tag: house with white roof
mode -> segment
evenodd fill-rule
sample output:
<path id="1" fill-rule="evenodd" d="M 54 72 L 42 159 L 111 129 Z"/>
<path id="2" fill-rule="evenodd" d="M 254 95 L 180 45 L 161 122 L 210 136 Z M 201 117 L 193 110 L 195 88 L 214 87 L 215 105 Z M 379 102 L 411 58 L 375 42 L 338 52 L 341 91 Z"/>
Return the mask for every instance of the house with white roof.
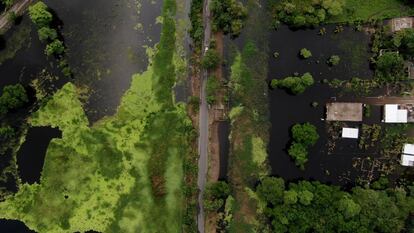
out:
<path id="1" fill-rule="evenodd" d="M 384 107 L 384 122 L 387 123 L 407 123 L 408 121 L 408 110 L 406 109 L 400 109 L 398 104 L 386 104 Z"/>
<path id="2" fill-rule="evenodd" d="M 406 166 L 414 166 L 414 144 L 404 144 L 403 152 L 401 156 L 401 165 Z"/>

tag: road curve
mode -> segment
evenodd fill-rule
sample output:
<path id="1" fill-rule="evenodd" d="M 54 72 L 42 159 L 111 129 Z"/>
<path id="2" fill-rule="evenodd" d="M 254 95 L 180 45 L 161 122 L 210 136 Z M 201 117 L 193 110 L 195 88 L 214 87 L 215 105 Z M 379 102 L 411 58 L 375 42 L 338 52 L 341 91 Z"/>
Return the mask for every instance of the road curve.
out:
<path id="1" fill-rule="evenodd" d="M 198 173 L 198 186 L 199 190 L 198 203 L 198 210 L 197 221 L 198 229 L 199 233 L 204 233 L 205 219 L 203 203 L 203 196 L 206 184 L 207 179 L 208 161 L 208 140 L 209 136 L 208 125 L 208 105 L 206 99 L 206 86 L 207 82 L 208 74 L 207 70 L 203 70 L 200 94 L 199 124 L 199 150 Z M 211 33 L 210 12 L 209 8 L 210 0 L 204 0 L 203 9 L 204 36 L 203 43 L 203 56 L 205 55 L 206 49 L 204 49 L 209 47 Z"/>

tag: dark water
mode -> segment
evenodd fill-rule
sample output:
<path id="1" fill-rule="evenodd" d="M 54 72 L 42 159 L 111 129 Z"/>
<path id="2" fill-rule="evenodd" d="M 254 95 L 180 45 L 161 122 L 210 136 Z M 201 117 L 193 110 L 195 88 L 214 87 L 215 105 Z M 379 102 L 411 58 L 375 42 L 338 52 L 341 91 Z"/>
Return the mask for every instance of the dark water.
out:
<path id="1" fill-rule="evenodd" d="M 46 0 L 47 5 L 52 8 L 63 23 L 63 32 L 68 51 L 69 62 L 74 71 L 75 82 L 80 85 L 86 85 L 90 90 L 90 97 L 86 107 L 88 117 L 92 123 L 106 115 L 112 115 L 119 104 L 121 97 L 130 85 L 132 75 L 145 70 L 147 66 L 146 46 L 152 47 L 159 39 L 161 25 L 156 23 L 156 18 L 161 12 L 161 1 L 155 1 L 145 0 L 141 1 L 127 0 Z M 136 5 L 140 3 L 140 8 Z"/>
<path id="2" fill-rule="evenodd" d="M 23 223 L 19 221 L 13 220 L 8 220 L 0 219 L 0 226 L 1 232 L 8 233 L 36 233 L 36 232 L 31 230 Z"/>
<path id="3" fill-rule="evenodd" d="M 26 182 L 32 184 L 40 181 L 41 172 L 43 167 L 46 151 L 50 141 L 54 138 L 61 138 L 61 131 L 58 129 L 50 127 L 35 127 L 29 129 L 27 136 L 25 141 L 18 152 L 17 157 L 17 161 L 20 178 L 22 179 L 22 182 Z"/>
<path id="4" fill-rule="evenodd" d="M 369 37 L 361 32 L 356 32 L 349 28 L 345 28 L 345 31 L 337 34 L 333 34 L 334 26 L 326 27 L 327 35 L 323 36 L 318 35 L 318 29 L 310 30 L 291 31 L 286 27 L 282 27 L 277 31 L 270 33 L 270 53 L 279 52 L 280 56 L 276 60 L 270 55 L 269 64 L 269 81 L 273 78 L 282 78 L 293 75 L 296 71 L 301 75 L 306 72 L 310 72 L 315 80 L 315 85 L 311 87 L 303 94 L 296 96 L 291 95 L 279 89 L 269 91 L 270 120 L 272 124 L 269 148 L 269 159 L 273 175 L 280 176 L 288 180 L 293 180 L 302 178 L 309 179 L 314 179 L 324 182 L 338 184 L 347 184 L 352 183 L 358 174 L 357 170 L 352 168 L 352 159 L 360 154 L 357 147 L 357 141 L 350 139 L 342 139 L 337 143 L 337 147 L 331 156 L 327 152 L 327 141 L 329 136 L 326 129 L 326 122 L 321 120 L 325 115 L 325 103 L 335 100 L 344 101 L 353 97 L 338 97 L 338 91 L 320 83 L 324 79 L 331 80 L 335 78 L 343 80 L 347 80 L 353 77 L 369 78 L 373 75 L 369 67 Z M 320 138 L 317 144 L 309 150 L 308 162 L 303 171 L 296 167 L 294 163 L 288 155 L 286 149 L 290 143 L 290 129 L 294 124 L 308 122 L 317 126 Z M 325 62 L 331 55 L 339 55 L 341 58 L 340 65 L 331 68 Z M 312 58 L 305 60 L 298 57 L 300 48 L 306 48 L 312 51 Z M 380 123 L 380 109 L 373 109 L 372 118 L 366 121 Z M 310 105 L 316 101 L 319 105 L 315 108 Z M 357 126 L 357 124 L 349 124 L 349 126 Z"/>

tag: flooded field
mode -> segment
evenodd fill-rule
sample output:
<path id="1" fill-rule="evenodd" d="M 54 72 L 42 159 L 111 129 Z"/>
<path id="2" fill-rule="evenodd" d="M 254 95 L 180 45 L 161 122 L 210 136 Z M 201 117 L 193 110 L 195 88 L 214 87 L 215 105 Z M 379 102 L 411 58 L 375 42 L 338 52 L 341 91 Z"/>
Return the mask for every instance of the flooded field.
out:
<path id="1" fill-rule="evenodd" d="M 54 138 L 61 138 L 61 130 L 48 127 L 35 127 L 29 129 L 25 141 L 19 150 L 17 157 L 17 163 L 19 170 L 19 175 L 22 180 L 22 182 L 32 184 L 35 182 L 39 183 L 47 148 L 49 146 L 49 142 Z"/>
<path id="2" fill-rule="evenodd" d="M 270 51 L 280 53 L 278 58 L 269 57 L 269 81 L 274 78 L 279 79 L 294 75 L 294 73 L 301 75 L 306 72 L 311 72 L 316 83 L 302 94 L 294 96 L 281 89 L 277 89 L 269 91 L 271 131 L 269 149 L 269 159 L 273 175 L 281 176 L 287 180 L 294 180 L 302 178 L 318 180 L 324 182 L 336 184 L 353 184 L 355 178 L 359 176 L 361 172 L 358 168 L 353 169 L 353 162 L 361 153 L 357 145 L 357 140 L 351 139 L 340 139 L 332 152 L 328 153 L 328 141 L 330 136 L 327 132 L 327 124 L 325 120 L 325 106 L 327 102 L 352 100 L 354 96 L 350 95 L 339 95 L 339 90 L 330 88 L 327 84 L 321 84 L 324 79 L 330 80 L 334 79 L 347 80 L 356 77 L 367 79 L 373 75 L 369 65 L 370 51 L 369 45 L 370 37 L 362 32 L 357 32 L 350 28 L 344 28 L 344 32 L 334 33 L 335 26 L 326 26 L 326 35 L 319 35 L 319 28 L 312 30 L 293 31 L 284 26 L 270 34 Z M 286 152 L 291 140 L 290 129 L 294 124 L 309 122 L 317 127 L 320 138 L 315 146 L 310 149 L 305 170 L 300 170 Z M 365 123 L 381 123 L 381 113 L 379 108 L 373 108 L 371 118 L 364 119 Z M 333 55 L 338 55 L 341 59 L 339 65 L 331 67 L 325 62 Z M 303 48 L 308 48 L 312 53 L 312 57 L 308 59 L 301 59 L 298 52 Z M 349 126 L 356 126 L 359 124 L 349 124 Z M 315 102 L 317 106 L 311 106 Z"/>

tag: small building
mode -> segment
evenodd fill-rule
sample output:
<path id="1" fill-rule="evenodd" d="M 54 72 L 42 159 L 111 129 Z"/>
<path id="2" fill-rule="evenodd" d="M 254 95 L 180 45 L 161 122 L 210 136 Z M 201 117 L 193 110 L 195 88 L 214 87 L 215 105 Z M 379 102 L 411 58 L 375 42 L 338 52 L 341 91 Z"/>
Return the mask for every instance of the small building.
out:
<path id="1" fill-rule="evenodd" d="M 346 121 L 357 122 L 361 122 L 363 117 L 363 104 L 361 103 L 350 103 L 338 102 L 334 102 L 332 103 L 327 103 L 326 108 L 327 108 L 327 112 L 326 113 L 327 117 L 326 120 L 329 121 Z"/>
<path id="2" fill-rule="evenodd" d="M 406 109 L 401 109 L 398 104 L 386 104 L 384 107 L 384 122 L 387 123 L 407 123 L 408 121 L 408 110 Z"/>
<path id="3" fill-rule="evenodd" d="M 414 166 L 414 144 L 404 144 L 403 152 L 401 156 L 401 165 L 406 166 Z"/>
<path id="4" fill-rule="evenodd" d="M 345 138 L 358 139 L 359 135 L 359 129 L 357 128 L 349 128 L 345 127 L 343 128 L 342 129 L 342 138 Z"/>
<path id="5" fill-rule="evenodd" d="M 390 20 L 389 22 L 391 29 L 392 32 L 396 32 L 400 31 L 404 29 L 413 28 L 414 25 L 413 20 L 414 18 L 412 17 L 403 17 L 399 18 L 395 18 Z"/>

